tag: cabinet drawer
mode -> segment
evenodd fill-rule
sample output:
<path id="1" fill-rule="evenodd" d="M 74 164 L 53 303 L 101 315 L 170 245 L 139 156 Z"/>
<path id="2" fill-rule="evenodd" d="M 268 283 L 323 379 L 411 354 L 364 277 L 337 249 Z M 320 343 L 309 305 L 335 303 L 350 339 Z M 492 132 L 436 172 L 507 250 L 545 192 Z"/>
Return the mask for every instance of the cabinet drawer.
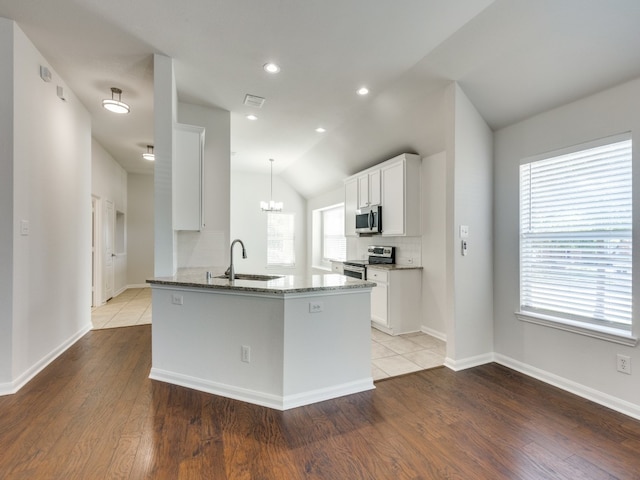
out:
<path id="1" fill-rule="evenodd" d="M 388 283 L 388 272 L 381 270 L 373 269 L 369 268 L 367 271 L 367 279 L 373 281 Z"/>

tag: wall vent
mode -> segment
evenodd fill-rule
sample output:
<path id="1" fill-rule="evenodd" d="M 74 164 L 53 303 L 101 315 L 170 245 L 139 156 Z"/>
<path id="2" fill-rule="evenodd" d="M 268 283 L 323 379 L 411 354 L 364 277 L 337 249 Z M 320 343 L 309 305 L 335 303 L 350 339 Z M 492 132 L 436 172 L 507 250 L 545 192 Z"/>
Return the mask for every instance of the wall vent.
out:
<path id="1" fill-rule="evenodd" d="M 247 94 L 246 93 L 244 101 L 244 105 L 256 108 L 262 108 L 263 105 L 266 99 L 261 97 L 253 95 Z"/>

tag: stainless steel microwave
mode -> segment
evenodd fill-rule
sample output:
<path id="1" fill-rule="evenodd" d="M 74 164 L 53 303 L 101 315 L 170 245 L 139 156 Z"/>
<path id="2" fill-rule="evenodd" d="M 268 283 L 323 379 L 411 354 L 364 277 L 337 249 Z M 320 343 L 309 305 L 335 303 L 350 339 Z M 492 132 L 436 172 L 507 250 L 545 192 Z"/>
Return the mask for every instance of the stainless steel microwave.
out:
<path id="1" fill-rule="evenodd" d="M 356 232 L 362 234 L 374 234 L 382 232 L 382 206 L 372 206 L 365 209 L 357 210 L 355 219 L 356 223 Z"/>

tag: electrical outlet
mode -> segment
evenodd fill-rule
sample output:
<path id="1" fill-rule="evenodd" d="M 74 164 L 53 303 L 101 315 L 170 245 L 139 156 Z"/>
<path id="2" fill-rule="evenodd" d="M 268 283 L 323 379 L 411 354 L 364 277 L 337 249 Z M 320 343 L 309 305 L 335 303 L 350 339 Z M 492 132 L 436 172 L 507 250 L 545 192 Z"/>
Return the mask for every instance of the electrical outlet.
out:
<path id="1" fill-rule="evenodd" d="M 619 354 L 617 356 L 617 371 L 627 374 L 631 375 L 631 357 Z"/>
<path id="2" fill-rule="evenodd" d="M 323 303 L 321 302 L 310 302 L 309 305 L 309 312 L 312 313 L 318 313 L 323 311 Z"/>
<path id="3" fill-rule="evenodd" d="M 250 346 L 242 345 L 241 348 L 241 361 L 243 362 L 250 363 L 251 359 L 251 348 Z"/>
<path id="4" fill-rule="evenodd" d="M 176 305 L 183 305 L 183 296 L 178 294 L 172 294 L 172 303 Z"/>

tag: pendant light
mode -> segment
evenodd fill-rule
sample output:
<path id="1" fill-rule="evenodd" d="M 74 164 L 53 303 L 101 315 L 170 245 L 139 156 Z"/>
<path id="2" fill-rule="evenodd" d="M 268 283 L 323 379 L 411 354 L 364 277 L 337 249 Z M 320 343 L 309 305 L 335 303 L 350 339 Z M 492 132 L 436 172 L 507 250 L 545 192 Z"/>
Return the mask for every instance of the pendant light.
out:
<path id="1" fill-rule="evenodd" d="M 147 152 L 143 153 L 142 156 L 144 159 L 149 161 L 153 161 L 155 160 L 154 149 L 153 145 L 147 145 Z"/>
<path id="2" fill-rule="evenodd" d="M 122 114 L 126 114 L 130 112 L 130 108 L 129 105 L 121 101 L 122 90 L 113 86 L 111 89 L 111 99 L 104 99 L 102 102 L 102 106 L 106 109 L 114 113 Z M 116 101 L 115 95 L 119 96 Z"/>
<path id="3" fill-rule="evenodd" d="M 280 212 L 283 208 L 283 202 L 273 202 L 273 165 L 274 159 L 269 159 L 271 166 L 271 192 L 270 201 L 268 202 L 260 201 L 261 210 L 269 212 Z"/>

